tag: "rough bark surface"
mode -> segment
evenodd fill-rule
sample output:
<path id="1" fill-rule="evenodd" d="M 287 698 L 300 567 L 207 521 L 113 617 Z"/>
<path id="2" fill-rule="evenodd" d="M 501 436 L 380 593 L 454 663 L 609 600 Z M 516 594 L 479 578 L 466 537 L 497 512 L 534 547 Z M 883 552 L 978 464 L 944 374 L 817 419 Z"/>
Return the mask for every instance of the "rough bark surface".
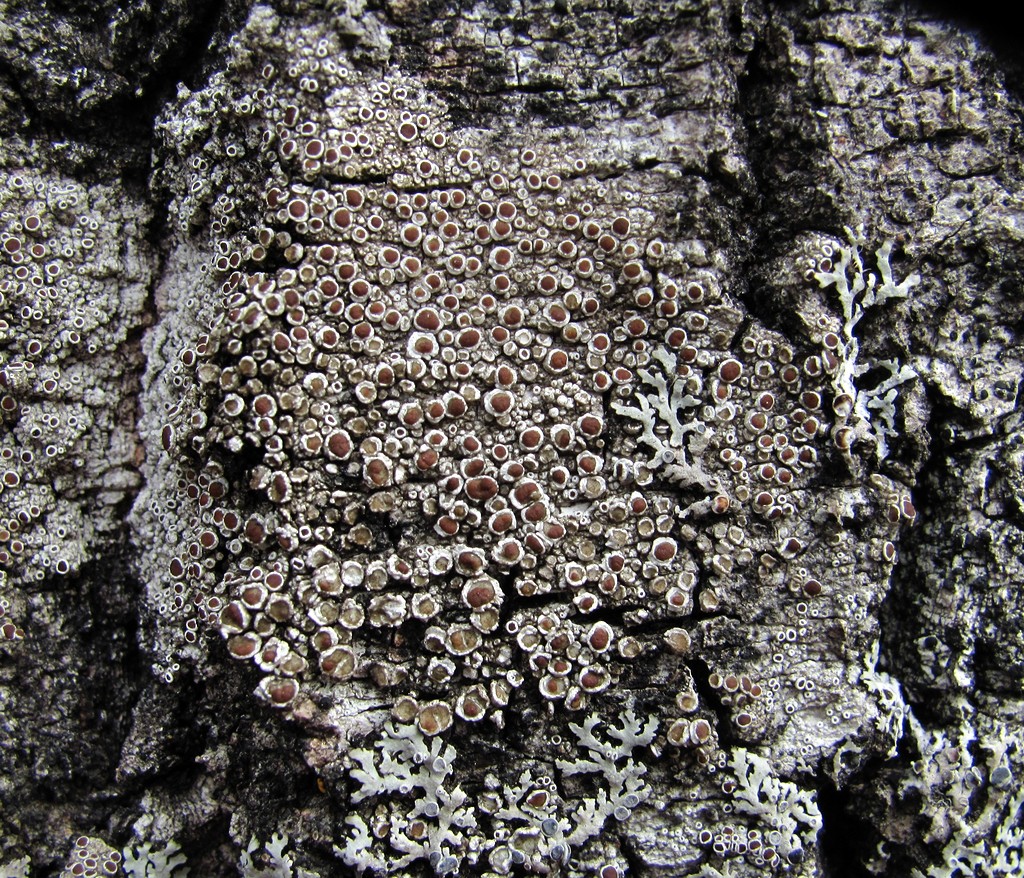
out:
<path id="1" fill-rule="evenodd" d="M 999 47 L 925 7 L 877 2 L 435 2 L 400 0 L 95 2 L 3 0 L 0 16 L 0 875 L 487 876 L 1016 876 L 1023 870 L 1024 444 L 1020 411 L 1023 223 L 1020 65 Z"/>

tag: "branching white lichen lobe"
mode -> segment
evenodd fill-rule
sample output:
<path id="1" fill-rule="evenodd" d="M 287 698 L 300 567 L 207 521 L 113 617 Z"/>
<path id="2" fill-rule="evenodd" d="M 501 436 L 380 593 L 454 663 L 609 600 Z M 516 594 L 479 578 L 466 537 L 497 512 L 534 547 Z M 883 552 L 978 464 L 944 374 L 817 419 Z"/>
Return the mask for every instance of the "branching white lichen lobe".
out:
<path id="1" fill-rule="evenodd" d="M 848 246 L 827 247 L 813 275 L 822 288 L 835 287 L 843 313 L 841 340 L 827 345 L 839 362 L 833 378 L 833 387 L 836 394 L 834 408 L 838 417 L 834 431 L 841 444 L 847 447 L 859 439 L 870 437 L 874 443 L 876 459 L 880 461 L 888 456 L 890 439 L 898 436 L 895 404 L 899 387 L 918 376 L 913 369 L 892 359 L 862 362 L 860 358 L 860 343 L 855 329 L 866 312 L 891 300 L 906 299 L 912 289 L 920 283 L 920 276 L 912 273 L 899 283 L 895 282 L 890 263 L 893 243 L 887 240 L 875 251 L 877 275 L 865 267 L 860 251 L 865 242 L 862 228 L 855 232 L 847 227 Z M 890 374 L 872 387 L 865 387 L 860 379 L 871 370 L 882 370 Z"/>

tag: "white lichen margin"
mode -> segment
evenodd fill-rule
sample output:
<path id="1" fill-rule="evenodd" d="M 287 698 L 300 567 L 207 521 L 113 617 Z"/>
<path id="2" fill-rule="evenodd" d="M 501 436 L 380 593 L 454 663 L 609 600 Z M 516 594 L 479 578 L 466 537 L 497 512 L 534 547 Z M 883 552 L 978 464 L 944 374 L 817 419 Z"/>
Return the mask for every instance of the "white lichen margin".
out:
<path id="1" fill-rule="evenodd" d="M 839 246 L 826 253 L 832 261 L 831 270 L 814 272 L 814 277 L 822 288 L 834 286 L 838 294 L 843 314 L 838 368 L 832 377 L 837 400 L 848 399 L 851 407 L 846 423 L 855 431 L 856 439 L 873 438 L 877 461 L 887 457 L 889 450 L 888 439 L 898 435 L 895 424 L 897 387 L 918 376 L 913 369 L 892 359 L 859 362 L 860 346 L 855 329 L 867 310 L 891 300 L 906 299 L 911 289 L 920 283 L 920 275 L 912 274 L 899 283 L 895 282 L 890 263 L 893 241 L 887 241 L 875 251 L 877 275 L 865 267 L 860 250 L 866 243 L 862 225 L 856 231 L 845 226 L 849 246 Z M 881 369 L 890 373 L 878 385 L 869 388 L 858 386 L 859 379 L 868 371 Z"/>

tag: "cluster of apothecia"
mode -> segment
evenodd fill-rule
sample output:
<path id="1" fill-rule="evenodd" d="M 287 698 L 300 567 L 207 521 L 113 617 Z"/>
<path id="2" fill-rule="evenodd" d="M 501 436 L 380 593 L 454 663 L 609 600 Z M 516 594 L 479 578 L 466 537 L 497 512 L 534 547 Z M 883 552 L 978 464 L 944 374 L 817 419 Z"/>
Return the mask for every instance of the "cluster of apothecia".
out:
<path id="1" fill-rule="evenodd" d="M 482 132 L 454 130 L 438 101 L 398 74 L 375 80 L 342 67 L 330 43 L 300 38 L 286 70 L 267 64 L 247 112 L 266 121 L 257 151 L 269 175 L 260 188 L 259 222 L 241 230 L 233 198 L 223 195 L 213 204 L 214 270 L 224 302 L 205 332 L 181 350 L 171 370 L 181 391 L 165 412 L 158 442 L 178 473 L 178 497 L 152 497 L 152 513 L 167 524 L 172 543 L 156 594 L 162 615 L 181 620 L 178 650 L 185 655 L 211 627 L 220 633 L 231 656 L 261 668 L 260 697 L 282 710 L 330 700 L 357 683 L 389 694 L 394 718 L 427 738 L 487 720 L 501 727 L 512 700 L 573 718 L 608 698 L 639 663 L 679 655 L 682 687 L 667 698 L 658 744 L 712 763 L 719 720 L 702 701 L 684 657 L 700 648 L 700 619 L 734 605 L 742 583 L 783 581 L 801 621 L 831 596 L 823 566 L 831 550 L 815 545 L 806 491 L 824 459 L 851 453 L 832 382 L 845 354 L 840 336 L 827 330 L 803 349 L 741 317 L 708 262 L 658 238 L 664 204 L 639 199 L 624 179 L 605 180 L 558 142 L 492 144 Z M 732 718 L 731 736 L 744 741 L 762 732 L 784 692 L 757 672 L 715 666 L 705 681 Z M 890 528 L 914 513 L 908 498 L 890 491 Z M 782 628 L 780 654 L 802 635 Z M 885 541 L 878 560 L 894 561 L 893 542 Z"/>
<path id="2" fill-rule="evenodd" d="M 121 347 L 143 301 L 147 267 L 135 244 L 145 218 L 143 212 L 129 202 L 115 203 L 112 188 L 100 184 L 89 188 L 51 173 L 11 172 L 0 192 L 0 569 L 0 585 L 22 586 L 75 574 L 100 532 L 117 529 L 120 515 L 112 510 L 138 478 L 127 471 L 135 445 L 117 408 L 125 388 L 117 379 L 131 366 Z"/>
<path id="3" fill-rule="evenodd" d="M 827 378 L 838 366 L 836 335 L 825 333 L 819 350 L 801 355 L 766 330 L 735 337 L 739 318 L 712 281 L 652 234 L 656 217 L 627 191 L 607 186 L 553 146 L 525 147 L 499 159 L 459 141 L 436 105 L 399 76 L 371 82 L 325 61 L 314 72 L 292 70 L 299 87 L 289 94 L 288 74 L 266 67 L 267 151 L 277 170 L 265 188 L 262 225 L 217 243 L 225 306 L 208 333 L 180 353 L 181 366 L 197 378 L 201 404 L 170 411 L 160 439 L 168 454 L 184 448 L 204 464 L 179 487 L 193 505 L 194 529 L 166 569 L 167 601 L 188 616 L 187 642 L 204 622 L 219 628 L 233 657 L 254 661 L 267 674 L 259 691 L 274 706 L 293 705 L 305 681 L 366 677 L 396 694 L 396 712 L 431 735 L 456 721 L 500 720 L 513 690 L 527 684 L 541 698 L 576 712 L 616 682 L 621 666 L 652 650 L 688 651 L 691 637 L 681 625 L 645 642 L 630 627 L 690 615 L 696 594 L 702 612 L 719 608 L 718 584 L 763 558 L 764 536 L 772 535 L 771 564 L 785 564 L 803 553 L 801 539 L 774 537 L 797 509 L 791 494 L 813 474 L 832 419 Z M 670 741 L 698 746 L 712 736 L 707 719 L 674 726 Z M 724 675 L 722 686 L 739 703 L 755 702 L 761 687 L 742 676 Z M 821 582 L 809 575 L 799 586 L 807 600 L 819 597 Z M 622 615 L 623 625 L 605 621 L 608 609 Z M 753 722 L 750 712 L 736 713 L 740 728 Z"/>

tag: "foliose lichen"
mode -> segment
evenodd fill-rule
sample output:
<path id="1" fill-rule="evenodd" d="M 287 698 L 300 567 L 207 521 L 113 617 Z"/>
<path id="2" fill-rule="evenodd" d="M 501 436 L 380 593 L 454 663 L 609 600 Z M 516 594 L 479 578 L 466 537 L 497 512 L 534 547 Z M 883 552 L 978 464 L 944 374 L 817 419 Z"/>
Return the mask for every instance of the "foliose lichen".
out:
<path id="1" fill-rule="evenodd" d="M 278 832 L 262 845 L 254 835 L 241 853 L 238 866 L 243 878 L 319 878 L 318 874 L 296 865 L 291 854 L 287 850 L 290 841 L 287 835 Z M 261 867 L 254 859 L 254 855 L 262 856 L 266 865 Z"/>
<path id="2" fill-rule="evenodd" d="M 390 875 L 419 859 L 427 860 L 439 876 L 457 872 L 466 846 L 466 831 L 476 828 L 474 809 L 467 805 L 467 796 L 458 785 L 445 785 L 452 773 L 457 752 L 437 737 L 429 742 L 415 726 L 399 726 L 388 724 L 375 750 L 353 749 L 348 756 L 358 765 L 349 774 L 359 785 L 350 797 L 354 806 L 368 799 L 387 795 L 400 797 L 396 808 L 389 815 L 378 808 L 374 818 L 373 833 L 362 815 L 354 812 L 346 820 L 354 831 L 344 849 L 338 851 L 344 861 L 358 870 Z M 396 855 L 379 854 L 374 843 L 382 831 Z"/>
<path id="3" fill-rule="evenodd" d="M 9 862 L 5 864 L 0 864 L 0 878 L 28 878 L 29 872 L 30 861 L 28 857 L 24 857 L 18 860 Z"/>
<path id="4" fill-rule="evenodd" d="M 890 300 L 905 299 L 921 279 L 917 274 L 910 274 L 900 283 L 895 282 L 890 262 L 893 243 L 887 240 L 875 252 L 877 274 L 865 266 L 860 250 L 866 243 L 862 226 L 855 231 L 847 227 L 848 246 L 824 247 L 821 260 L 813 269 L 813 276 L 823 288 L 835 287 L 842 309 L 842 328 L 840 338 L 833 333 L 826 335 L 826 346 L 839 361 L 831 382 L 834 392 L 833 409 L 837 417 L 833 430 L 837 445 L 842 448 L 851 446 L 854 442 L 867 438 L 873 443 L 877 460 L 882 461 L 889 453 L 888 440 L 898 436 L 895 404 L 899 386 L 917 377 L 912 368 L 893 359 L 860 361 L 860 343 L 855 330 L 865 312 Z M 889 373 L 872 386 L 863 386 L 862 378 L 872 370 Z"/>
<path id="5" fill-rule="evenodd" d="M 136 847 L 126 847 L 123 852 L 122 868 L 125 874 L 131 878 L 187 878 L 189 872 L 185 857 L 176 843 L 172 841 L 158 848 L 147 841 Z"/>

